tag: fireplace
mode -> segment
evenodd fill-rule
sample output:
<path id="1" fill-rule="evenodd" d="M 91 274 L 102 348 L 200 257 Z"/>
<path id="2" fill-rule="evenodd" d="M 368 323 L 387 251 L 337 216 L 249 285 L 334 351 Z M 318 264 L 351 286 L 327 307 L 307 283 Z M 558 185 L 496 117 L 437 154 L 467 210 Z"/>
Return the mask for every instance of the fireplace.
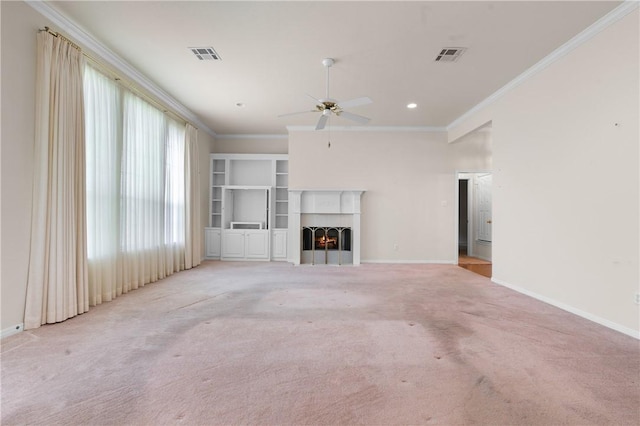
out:
<path id="1" fill-rule="evenodd" d="M 302 226 L 302 244 L 301 263 L 306 264 L 330 264 L 334 265 L 353 264 L 352 241 L 352 233 L 350 227 L 324 227 Z"/>
<path id="2" fill-rule="evenodd" d="M 290 245 L 293 264 L 325 265 L 360 265 L 360 200 L 363 190 L 307 190 L 291 189 L 289 199 L 291 211 L 290 216 Z"/>

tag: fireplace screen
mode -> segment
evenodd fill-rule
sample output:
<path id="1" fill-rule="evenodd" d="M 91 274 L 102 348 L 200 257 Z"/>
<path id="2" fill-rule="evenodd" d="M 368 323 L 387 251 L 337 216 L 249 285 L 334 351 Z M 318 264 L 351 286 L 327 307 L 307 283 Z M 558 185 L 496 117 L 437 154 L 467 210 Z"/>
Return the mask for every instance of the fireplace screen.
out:
<path id="1" fill-rule="evenodd" d="M 352 235 L 351 228 L 341 227 L 302 227 L 302 252 L 301 263 L 314 264 L 333 264 L 340 265 L 353 263 L 353 259 L 351 246 L 352 242 Z"/>

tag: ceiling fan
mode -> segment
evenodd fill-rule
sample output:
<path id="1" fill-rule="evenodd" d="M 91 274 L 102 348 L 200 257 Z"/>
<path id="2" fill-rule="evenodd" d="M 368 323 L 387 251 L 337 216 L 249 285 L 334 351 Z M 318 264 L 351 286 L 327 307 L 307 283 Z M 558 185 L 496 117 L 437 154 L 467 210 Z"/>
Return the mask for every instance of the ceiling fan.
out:
<path id="1" fill-rule="evenodd" d="M 315 109 L 296 112 L 279 115 L 278 117 L 283 117 L 307 113 L 311 112 L 316 113 L 320 111 L 321 115 L 314 130 L 323 130 L 328 120 L 332 114 L 342 117 L 361 124 L 365 124 L 369 122 L 369 118 L 345 111 L 348 108 L 370 104 L 373 102 L 369 97 L 361 97 L 342 102 L 329 97 L 329 70 L 335 62 L 333 58 L 326 58 L 321 61 L 323 65 L 327 70 L 326 98 L 319 98 L 306 94 L 316 102 Z"/>

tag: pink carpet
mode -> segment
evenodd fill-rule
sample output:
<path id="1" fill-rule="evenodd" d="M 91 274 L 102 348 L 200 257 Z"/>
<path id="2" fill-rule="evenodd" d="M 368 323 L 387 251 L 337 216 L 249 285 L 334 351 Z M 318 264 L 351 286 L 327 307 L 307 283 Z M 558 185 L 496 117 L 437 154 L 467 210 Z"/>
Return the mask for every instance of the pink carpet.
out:
<path id="1" fill-rule="evenodd" d="M 2 341 L 1 425 L 31 424 L 98 425 L 205 425 L 258 424 L 262 425 L 407 424 L 637 425 L 640 421 L 640 347 L 638 341 L 491 283 L 488 279 L 452 265 L 363 265 L 359 267 L 293 266 L 283 263 L 208 262 L 197 268 L 144 287 L 65 322 L 18 334 Z"/>

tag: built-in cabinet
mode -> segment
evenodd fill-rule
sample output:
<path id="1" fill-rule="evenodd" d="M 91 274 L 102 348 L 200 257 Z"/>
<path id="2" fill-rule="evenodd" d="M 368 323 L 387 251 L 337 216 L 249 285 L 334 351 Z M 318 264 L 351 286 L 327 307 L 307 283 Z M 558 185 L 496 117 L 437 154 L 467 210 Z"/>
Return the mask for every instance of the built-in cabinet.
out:
<path id="1" fill-rule="evenodd" d="M 288 230 L 277 229 L 273 231 L 272 246 L 272 259 L 277 260 L 286 260 L 288 251 L 287 252 L 288 244 Z"/>
<path id="2" fill-rule="evenodd" d="M 286 155 L 211 154 L 210 166 L 209 226 L 205 230 L 205 250 L 207 258 L 227 260 L 287 260 L 288 226 L 288 159 Z"/>
<path id="3" fill-rule="evenodd" d="M 208 258 L 220 258 L 221 254 L 221 229 L 211 228 L 205 228 L 205 256 Z"/>

